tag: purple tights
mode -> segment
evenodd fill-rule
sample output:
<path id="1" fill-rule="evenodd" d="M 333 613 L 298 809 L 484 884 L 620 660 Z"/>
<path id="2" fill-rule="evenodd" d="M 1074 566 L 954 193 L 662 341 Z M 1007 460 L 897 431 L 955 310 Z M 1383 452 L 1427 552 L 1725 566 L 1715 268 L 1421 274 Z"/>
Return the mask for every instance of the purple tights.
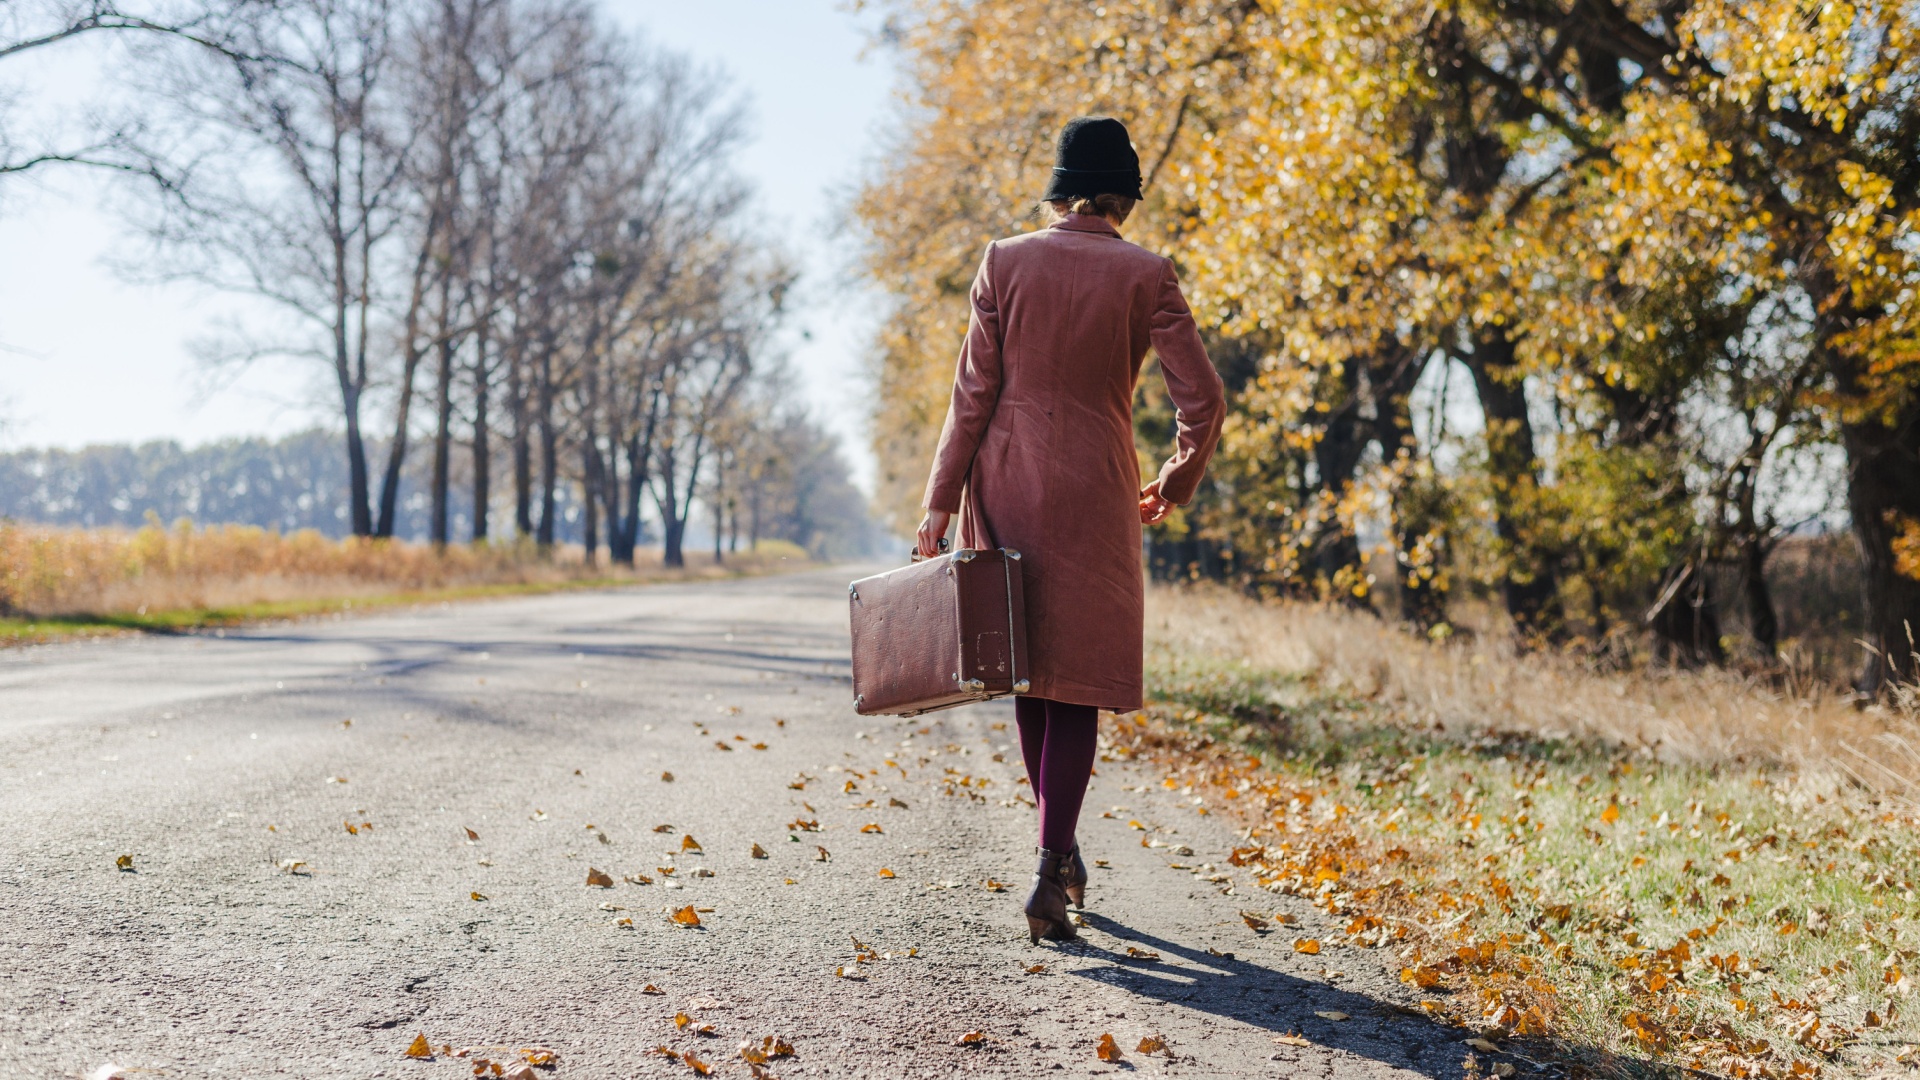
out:
<path id="1" fill-rule="evenodd" d="M 1074 846 L 1077 821 L 1097 753 L 1097 708 L 1022 695 L 1014 700 L 1022 754 L 1038 807 L 1040 823 L 1039 846 L 1063 854 Z"/>

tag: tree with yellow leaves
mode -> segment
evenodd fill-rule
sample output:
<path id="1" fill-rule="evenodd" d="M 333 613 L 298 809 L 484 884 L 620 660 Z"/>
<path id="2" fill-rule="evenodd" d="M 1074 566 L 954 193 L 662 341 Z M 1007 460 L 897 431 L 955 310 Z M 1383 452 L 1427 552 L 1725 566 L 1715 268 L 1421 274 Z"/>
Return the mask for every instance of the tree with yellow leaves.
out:
<path id="1" fill-rule="evenodd" d="M 1900 574 L 1894 549 L 1920 536 L 1920 405 L 1914 397 L 1915 76 L 1904 9 L 1716 0 L 1657 9 L 1608 1 L 1330 4 L 896 0 L 888 6 L 908 63 L 916 124 L 860 201 L 872 272 L 897 298 L 880 344 L 879 446 L 886 492 L 897 505 L 916 495 L 965 307 L 958 301 L 983 243 L 1018 228 L 1042 181 L 1052 133 L 1071 115 L 1107 111 L 1129 120 L 1149 171 L 1148 198 L 1131 237 L 1174 256 L 1235 396 L 1212 491 L 1184 522 L 1230 544 L 1249 583 L 1364 597 L 1360 521 L 1385 507 L 1401 572 L 1402 612 L 1425 624 L 1443 619 L 1448 559 L 1475 564 L 1528 638 L 1602 637 L 1646 621 L 1675 659 L 1716 660 L 1722 647 L 1707 566 L 1762 564 L 1771 541 L 1767 462 L 1818 439 L 1837 439 L 1848 454 L 1848 504 L 1870 575 L 1869 686 L 1911 671 L 1904 626 L 1920 619 L 1920 582 Z M 1447 366 L 1466 369 L 1484 421 L 1461 468 L 1449 474 L 1424 457 L 1410 413 L 1418 381 Z M 1749 606 L 1765 608 L 1764 577 L 1749 572 Z"/>

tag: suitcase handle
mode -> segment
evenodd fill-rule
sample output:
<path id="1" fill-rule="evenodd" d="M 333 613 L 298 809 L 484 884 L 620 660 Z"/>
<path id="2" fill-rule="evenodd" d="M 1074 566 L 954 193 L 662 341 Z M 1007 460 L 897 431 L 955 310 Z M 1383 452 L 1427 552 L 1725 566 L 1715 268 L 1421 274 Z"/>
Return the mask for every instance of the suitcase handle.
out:
<path id="1" fill-rule="evenodd" d="M 949 539 L 943 536 L 938 540 L 937 549 L 939 553 L 944 553 L 948 551 L 950 547 Z M 910 562 L 915 563 L 925 560 L 926 557 L 921 555 L 916 545 L 910 555 Z"/>

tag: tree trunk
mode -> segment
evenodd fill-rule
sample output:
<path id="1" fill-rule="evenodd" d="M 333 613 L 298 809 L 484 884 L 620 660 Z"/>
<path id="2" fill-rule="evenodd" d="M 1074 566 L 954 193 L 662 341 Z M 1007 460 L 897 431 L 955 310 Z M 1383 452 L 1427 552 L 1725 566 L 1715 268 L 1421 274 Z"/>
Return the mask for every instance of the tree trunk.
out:
<path id="1" fill-rule="evenodd" d="M 1321 438 L 1315 444 L 1313 453 L 1320 495 L 1335 502 L 1344 498 L 1366 447 L 1360 411 L 1360 361 L 1351 357 L 1343 366 L 1338 379 L 1343 399 L 1327 414 Z M 1354 595 L 1350 588 L 1331 589 L 1346 571 L 1348 575 L 1359 572 L 1361 559 L 1357 536 L 1329 507 L 1326 517 L 1315 525 L 1315 531 L 1306 548 L 1305 569 L 1309 584 L 1347 604 L 1364 605 L 1365 599 Z"/>
<path id="2" fill-rule="evenodd" d="M 1717 604 L 1709 578 L 1697 571 L 1694 562 L 1684 562 L 1666 574 L 1659 601 L 1649 620 L 1655 633 L 1655 656 L 1657 661 L 1685 668 L 1725 664 L 1725 654 L 1720 641 L 1722 633 Z"/>
<path id="3" fill-rule="evenodd" d="M 599 535 L 599 523 L 600 501 L 595 495 L 601 479 L 602 464 L 596 437 L 590 429 L 582 444 L 583 490 L 583 543 L 585 564 L 590 567 L 596 566 Z"/>
<path id="4" fill-rule="evenodd" d="M 436 419 L 431 484 L 430 540 L 435 546 L 444 547 L 449 540 L 449 498 L 454 344 L 450 331 L 450 315 L 443 306 L 448 302 L 447 290 L 443 287 L 440 335 L 437 344 L 438 358 L 436 376 Z"/>
<path id="5" fill-rule="evenodd" d="M 555 541 L 555 530 L 557 466 L 557 434 L 555 430 L 553 414 L 553 394 L 550 349 L 543 349 L 539 367 L 538 404 L 538 422 L 541 454 L 540 471 L 540 496 L 541 512 L 535 540 L 542 550 L 550 550 Z"/>
<path id="6" fill-rule="evenodd" d="M 1473 376 L 1485 419 L 1485 432 L 1494 504 L 1496 533 L 1507 553 L 1509 564 L 1502 591 L 1506 608 L 1522 639 L 1557 639 L 1564 632 L 1558 600 L 1558 573 L 1550 558 L 1531 548 L 1516 519 L 1517 500 L 1538 482 L 1538 459 L 1523 386 L 1514 366 L 1514 345 L 1504 333 L 1496 330 L 1475 341 L 1474 352 L 1462 357 Z"/>
<path id="7" fill-rule="evenodd" d="M 1920 524 L 1920 399 L 1909 397 L 1894 408 L 1888 424 L 1877 414 L 1840 428 L 1848 459 L 1848 499 L 1855 535 L 1861 554 L 1867 624 L 1862 638 L 1871 649 L 1855 684 L 1862 693 L 1878 694 L 1890 682 L 1916 680 L 1916 641 L 1920 641 L 1920 581 L 1898 572 L 1893 543 L 1904 527 Z"/>
<path id="8" fill-rule="evenodd" d="M 1743 574 L 1743 588 L 1748 613 L 1749 629 L 1757 653 L 1769 663 L 1778 660 L 1778 645 L 1779 625 L 1776 610 L 1765 574 L 1765 567 L 1769 550 L 1756 536 L 1744 543 L 1740 552 Z"/>
<path id="9" fill-rule="evenodd" d="M 352 526 L 354 535 L 363 537 L 373 534 L 369 503 L 369 481 L 368 466 L 360 424 L 359 409 L 360 394 L 357 389 L 349 389 L 345 395 L 346 444 L 348 453 Z"/>
<path id="10" fill-rule="evenodd" d="M 471 536 L 477 544 L 487 539 L 490 528 L 488 521 L 488 503 L 493 502 L 493 433 L 492 420 L 488 415 L 488 374 L 484 368 L 474 369 L 474 529 Z"/>
<path id="11" fill-rule="evenodd" d="M 396 528 L 397 500 L 404 460 L 408 447 L 408 431 L 419 353 L 409 342 L 404 362 L 392 440 L 389 447 L 381 488 L 378 517 L 374 532 L 377 537 L 392 537 Z"/>
<path id="12" fill-rule="evenodd" d="M 524 374 L 523 349 L 517 340 L 508 356 L 508 400 L 512 428 L 511 437 L 511 452 L 514 494 L 514 521 L 516 533 L 523 538 L 533 534 L 532 513 L 532 478 L 530 426 Z"/>

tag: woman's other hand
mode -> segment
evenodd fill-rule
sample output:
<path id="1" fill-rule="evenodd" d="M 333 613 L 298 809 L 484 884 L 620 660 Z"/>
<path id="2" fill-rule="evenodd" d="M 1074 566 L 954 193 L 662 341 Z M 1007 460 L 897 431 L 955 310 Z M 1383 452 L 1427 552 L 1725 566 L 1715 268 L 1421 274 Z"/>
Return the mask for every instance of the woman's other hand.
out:
<path id="1" fill-rule="evenodd" d="M 917 550 L 922 557 L 932 558 L 940 554 L 939 546 L 942 539 L 946 536 L 952 517 L 948 512 L 930 509 L 919 526 L 917 533 Z"/>
<path id="2" fill-rule="evenodd" d="M 1159 524 L 1171 513 L 1174 505 L 1160 495 L 1160 480 L 1157 478 L 1141 490 L 1139 503 L 1141 524 L 1148 526 Z"/>

